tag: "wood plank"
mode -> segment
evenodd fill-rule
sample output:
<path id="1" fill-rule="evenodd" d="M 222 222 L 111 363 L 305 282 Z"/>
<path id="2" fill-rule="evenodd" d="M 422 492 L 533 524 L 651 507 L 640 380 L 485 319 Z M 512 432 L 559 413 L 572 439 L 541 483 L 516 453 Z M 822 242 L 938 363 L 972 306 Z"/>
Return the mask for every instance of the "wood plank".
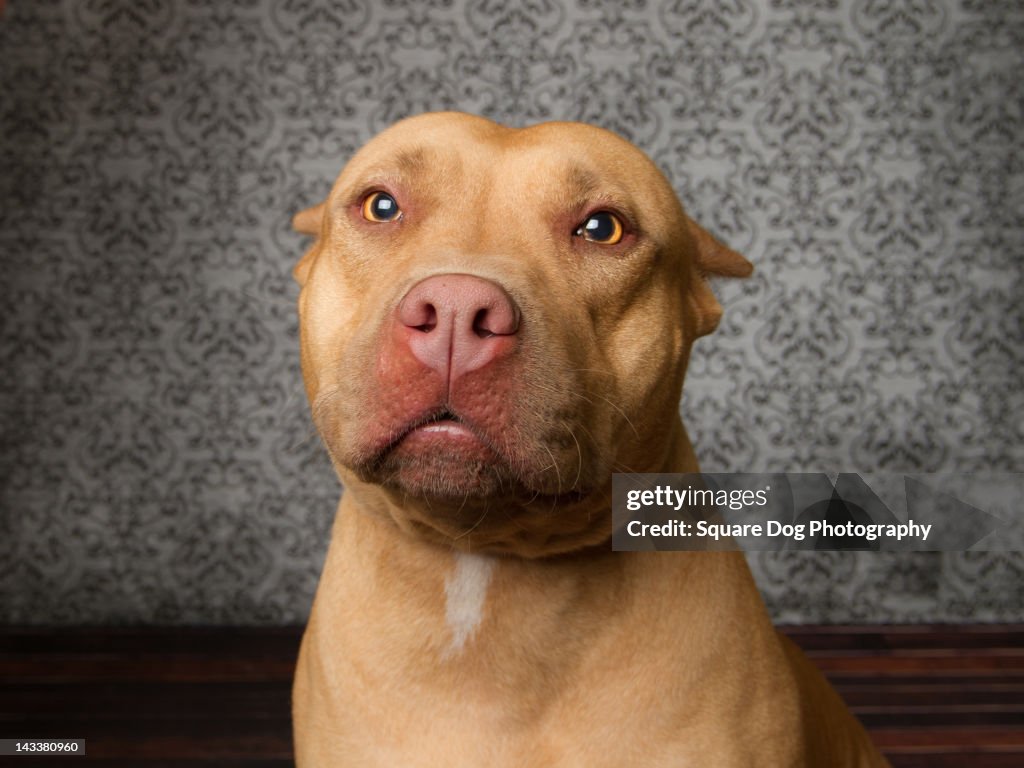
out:
<path id="1" fill-rule="evenodd" d="M 144 681 L 153 683 L 190 682 L 224 683 L 291 680 L 296 662 L 290 659 L 204 658 L 198 655 L 185 656 L 141 654 L 126 658 L 100 654 L 74 655 L 55 654 L 52 658 L 33 657 L 22 659 L 0 658 L 0 677 L 5 683 L 22 684 L 44 680 L 52 684 L 72 684 Z"/>
<path id="2" fill-rule="evenodd" d="M 13 719 L 50 716 L 71 718 L 84 713 L 90 713 L 90 717 L 147 719 L 160 718 L 200 719 L 220 716 L 224 712 L 255 718 L 289 718 L 291 680 L 278 682 L 163 682 L 155 685 L 151 682 L 107 682 L 65 685 L 61 683 L 17 683 L 0 685 L 0 723 Z"/>
<path id="3" fill-rule="evenodd" d="M 0 628 L 0 735 L 86 737 L 90 766 L 277 768 L 291 764 L 290 686 L 302 628 L 101 628 Z M 1024 765 L 1024 624 L 961 627 L 783 627 L 829 677 L 896 768 L 948 767 L 997 768 Z M 45 765 L 45 758 L 33 758 L 32 765 Z"/>
<path id="4" fill-rule="evenodd" d="M 893 683 L 870 680 L 836 684 L 837 689 L 850 707 L 867 707 L 968 706 L 977 705 L 1006 707 L 1018 712 L 1024 705 L 1024 683 L 994 682 L 990 679 L 975 680 L 966 685 L 959 681 L 955 683 L 937 683 L 913 677 L 909 683 Z"/>
<path id="5" fill-rule="evenodd" d="M 1024 763 L 1024 753 L 990 753 L 980 754 L 972 752 L 948 752 L 950 753 L 898 754 L 887 754 L 893 768 L 1020 768 Z"/>
<path id="6" fill-rule="evenodd" d="M 268 658 L 294 659 L 297 654 L 303 628 L 299 626 L 271 627 L 205 627 L 184 626 L 176 627 L 0 627 L 0 656 L 8 654 L 26 655 L 81 654 L 119 655 L 142 652 L 154 655 L 175 654 L 227 655 L 251 659 Z"/>
<path id="7" fill-rule="evenodd" d="M 871 730 L 873 742 L 888 753 L 895 754 L 911 753 L 926 754 L 957 751 L 963 753 L 1010 753 L 1024 755 L 1024 729 L 1016 728 L 970 727 L 943 727 L 939 728 L 884 728 Z"/>
<path id="8" fill-rule="evenodd" d="M 849 656 L 813 656 L 811 661 L 826 674 L 840 673 L 847 677 L 864 676 L 875 678 L 912 674 L 917 675 L 939 674 L 949 679 L 956 677 L 968 677 L 1003 680 L 1019 680 L 1024 678 L 1024 656 L 993 654 L 987 655 L 943 655 L 915 656 L 893 655 Z"/>
<path id="9" fill-rule="evenodd" d="M 286 768 L 294 768 L 294 760 L 292 756 L 275 759 L 248 758 L 242 759 L 226 759 L 222 757 L 197 757 L 182 759 L 157 758 L 153 759 L 136 757 L 123 759 L 115 758 L 95 758 L 89 753 L 87 766 L 81 768 Z M 76 763 L 69 763 L 66 759 L 45 765 L 34 760 L 28 768 L 36 768 L 40 765 L 44 768 L 75 768 Z"/>
<path id="10" fill-rule="evenodd" d="M 277 722 L 257 721 L 225 715 L 205 722 L 179 719 L 118 721 L 83 718 L 33 718 L 33 730 L 29 733 L 18 733 L 15 738 L 45 737 L 86 738 L 86 757 L 90 760 L 94 758 L 112 758 L 128 760 L 173 759 L 239 760 L 251 758 L 285 760 L 292 758 L 291 729 L 288 720 Z"/>
<path id="11" fill-rule="evenodd" d="M 807 652 L 811 654 L 818 650 L 855 651 L 891 651 L 899 649 L 918 649 L 935 648 L 943 650 L 981 648 L 1019 649 L 1024 647 L 1024 624 L 979 624 L 972 625 L 783 625 L 778 628 L 791 638 Z"/>
<path id="12" fill-rule="evenodd" d="M 292 756 L 277 758 L 268 758 L 252 757 L 237 759 L 198 756 L 189 758 L 171 757 L 166 756 L 155 758 L 96 758 L 89 752 L 84 760 L 76 762 L 67 758 L 54 758 L 32 757 L 29 762 L 20 761 L 14 765 L 22 765 L 26 768 L 88 768 L 294 768 L 294 760 Z"/>

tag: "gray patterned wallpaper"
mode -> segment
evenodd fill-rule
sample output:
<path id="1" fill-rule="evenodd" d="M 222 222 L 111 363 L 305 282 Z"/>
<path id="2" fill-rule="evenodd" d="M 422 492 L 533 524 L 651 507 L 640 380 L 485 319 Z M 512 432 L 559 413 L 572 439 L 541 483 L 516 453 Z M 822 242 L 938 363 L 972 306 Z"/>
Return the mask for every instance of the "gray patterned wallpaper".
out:
<path id="1" fill-rule="evenodd" d="M 455 107 L 519 125 L 557 117 L 595 122 L 633 139 L 658 160 L 696 217 L 758 265 L 753 280 L 719 286 L 727 311 L 722 329 L 699 343 L 682 406 L 706 470 L 1024 470 L 1022 271 L 1024 247 L 1024 10 L 1005 0 L 538 0 L 324 1 L 13 0 L 0 26 L 0 620 L 8 622 L 298 622 L 307 615 L 339 489 L 309 422 L 299 376 L 291 266 L 303 246 L 287 225 L 294 210 L 318 200 L 353 149 L 400 116 Z M 1024 620 L 1024 556 L 1011 554 L 889 556 L 834 554 L 752 556 L 752 564 L 774 616 L 788 622 Z"/>

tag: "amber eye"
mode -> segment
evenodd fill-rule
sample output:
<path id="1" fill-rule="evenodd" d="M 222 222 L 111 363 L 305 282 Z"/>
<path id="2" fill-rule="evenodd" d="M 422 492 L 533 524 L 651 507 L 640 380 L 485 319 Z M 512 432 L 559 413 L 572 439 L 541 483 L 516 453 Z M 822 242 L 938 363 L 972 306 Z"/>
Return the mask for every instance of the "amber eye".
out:
<path id="1" fill-rule="evenodd" d="M 393 197 L 387 193 L 378 191 L 372 193 L 365 198 L 362 204 L 362 216 L 369 221 L 379 223 L 384 223 L 396 220 L 401 213 L 397 203 Z"/>
<path id="2" fill-rule="evenodd" d="M 590 215 L 576 230 L 575 234 L 589 241 L 606 245 L 612 245 L 618 243 L 623 237 L 623 226 L 619 218 L 610 212 L 601 211 Z"/>

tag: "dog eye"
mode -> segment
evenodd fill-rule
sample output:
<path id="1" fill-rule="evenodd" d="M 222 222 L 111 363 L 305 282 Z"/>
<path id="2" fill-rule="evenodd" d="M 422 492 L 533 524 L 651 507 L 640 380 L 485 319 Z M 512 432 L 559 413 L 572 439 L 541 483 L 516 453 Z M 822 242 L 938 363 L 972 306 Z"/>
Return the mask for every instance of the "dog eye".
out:
<path id="1" fill-rule="evenodd" d="M 580 226 L 574 234 L 580 236 L 589 241 L 606 245 L 612 245 L 618 243 L 623 237 L 623 226 L 619 218 L 610 212 L 602 211 L 590 215 Z"/>
<path id="2" fill-rule="evenodd" d="M 397 203 L 393 197 L 387 193 L 378 191 L 372 193 L 365 198 L 362 204 L 362 214 L 365 219 L 372 222 L 383 223 L 395 220 L 401 214 Z"/>

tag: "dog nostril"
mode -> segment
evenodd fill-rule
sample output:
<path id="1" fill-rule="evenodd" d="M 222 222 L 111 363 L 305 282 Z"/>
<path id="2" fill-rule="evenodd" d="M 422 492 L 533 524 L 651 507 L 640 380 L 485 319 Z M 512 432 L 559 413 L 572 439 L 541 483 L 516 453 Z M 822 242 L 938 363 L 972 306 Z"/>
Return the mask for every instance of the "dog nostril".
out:
<path id="1" fill-rule="evenodd" d="M 488 326 L 488 308 L 482 308 L 475 314 L 472 326 L 474 333 L 480 338 L 489 338 L 497 335 Z"/>
<path id="2" fill-rule="evenodd" d="M 518 309 L 512 305 L 507 305 L 500 302 L 498 306 L 487 306 L 479 308 L 473 317 L 472 330 L 475 335 L 482 339 L 501 336 L 511 336 L 517 333 L 520 320 Z"/>
<path id="3" fill-rule="evenodd" d="M 437 326 L 437 311 L 433 304 L 424 304 L 423 311 L 424 322 L 414 326 L 415 329 L 425 333 L 432 331 Z"/>

